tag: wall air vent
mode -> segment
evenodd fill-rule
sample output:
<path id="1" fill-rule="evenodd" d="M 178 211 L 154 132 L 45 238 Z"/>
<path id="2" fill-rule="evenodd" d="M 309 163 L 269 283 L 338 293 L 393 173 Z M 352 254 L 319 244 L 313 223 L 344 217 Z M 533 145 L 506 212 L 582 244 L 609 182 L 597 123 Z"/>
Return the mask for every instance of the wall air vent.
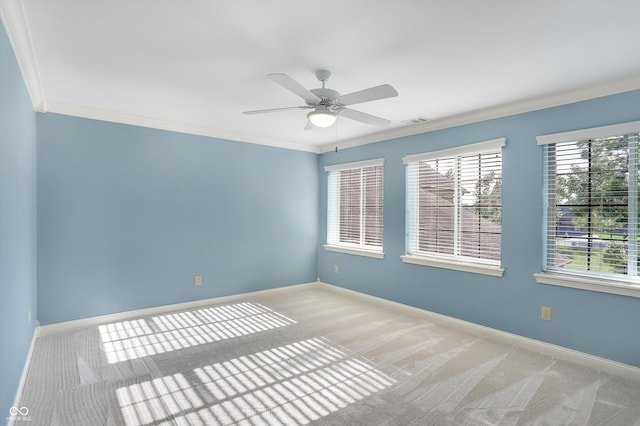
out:
<path id="1" fill-rule="evenodd" d="M 429 119 L 422 117 L 418 117 L 418 118 L 402 121 L 403 124 L 408 125 L 413 125 L 430 121 Z"/>

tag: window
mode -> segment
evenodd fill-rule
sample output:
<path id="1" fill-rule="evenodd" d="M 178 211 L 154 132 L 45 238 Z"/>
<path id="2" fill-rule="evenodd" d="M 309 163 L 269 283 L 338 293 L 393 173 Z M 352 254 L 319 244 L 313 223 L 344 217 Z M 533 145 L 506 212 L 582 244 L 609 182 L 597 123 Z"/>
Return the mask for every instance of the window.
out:
<path id="1" fill-rule="evenodd" d="M 324 167 L 328 173 L 328 205 L 327 244 L 325 248 L 330 250 L 381 258 L 383 257 L 383 159 L 365 161 Z"/>
<path id="2" fill-rule="evenodd" d="M 579 280 L 586 279 L 588 284 L 631 287 L 640 284 L 638 256 L 638 203 L 639 199 L 638 146 L 640 122 L 539 137 L 537 142 L 543 146 L 545 178 L 545 242 L 544 271 L 571 280 L 571 275 Z M 545 282 L 545 275 L 538 275 L 539 281 Z"/>
<path id="3" fill-rule="evenodd" d="M 406 166 L 407 205 L 406 232 L 406 255 L 402 257 L 404 262 L 449 268 L 501 276 L 504 270 L 500 267 L 501 255 L 501 230 L 502 148 L 507 141 L 503 138 L 446 150 L 407 156 L 403 160 Z"/>

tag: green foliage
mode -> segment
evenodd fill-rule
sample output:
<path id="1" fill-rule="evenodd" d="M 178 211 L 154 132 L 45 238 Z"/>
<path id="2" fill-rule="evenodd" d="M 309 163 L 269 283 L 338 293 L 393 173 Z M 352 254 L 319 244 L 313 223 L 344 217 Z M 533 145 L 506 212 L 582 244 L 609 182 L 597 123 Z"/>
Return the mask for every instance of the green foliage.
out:
<path id="1" fill-rule="evenodd" d="M 502 179 L 493 171 L 492 171 L 477 181 L 475 189 L 475 205 L 469 209 L 474 212 L 479 216 L 498 224 L 501 223 L 501 197 L 502 187 L 501 189 Z"/>
<path id="2" fill-rule="evenodd" d="M 587 232 L 610 232 L 618 228 L 625 228 L 628 220 L 628 142 L 626 137 L 616 137 L 591 141 L 581 141 L 577 143 L 582 161 L 571 166 L 571 173 L 563 176 L 558 176 L 557 183 L 557 193 L 559 203 L 569 205 L 575 229 Z"/>
<path id="3" fill-rule="evenodd" d="M 608 247 L 604 249 L 603 257 L 605 262 L 613 267 L 614 271 L 619 273 L 623 273 L 625 269 L 627 262 L 627 252 L 624 244 L 618 241 L 609 242 Z"/>

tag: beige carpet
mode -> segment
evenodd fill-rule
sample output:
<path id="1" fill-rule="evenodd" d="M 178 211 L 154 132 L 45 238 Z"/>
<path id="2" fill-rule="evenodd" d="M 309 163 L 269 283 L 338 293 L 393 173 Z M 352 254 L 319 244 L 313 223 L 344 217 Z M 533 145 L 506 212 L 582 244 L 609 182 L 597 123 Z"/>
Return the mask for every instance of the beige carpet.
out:
<path id="1" fill-rule="evenodd" d="M 283 292 L 251 297 L 241 302 L 78 329 L 38 338 L 20 406 L 29 408 L 29 425 L 236 425 L 519 425 L 640 425 L 640 382 L 593 370 L 439 324 L 398 309 L 365 302 L 320 289 L 303 289 L 284 296 Z"/>

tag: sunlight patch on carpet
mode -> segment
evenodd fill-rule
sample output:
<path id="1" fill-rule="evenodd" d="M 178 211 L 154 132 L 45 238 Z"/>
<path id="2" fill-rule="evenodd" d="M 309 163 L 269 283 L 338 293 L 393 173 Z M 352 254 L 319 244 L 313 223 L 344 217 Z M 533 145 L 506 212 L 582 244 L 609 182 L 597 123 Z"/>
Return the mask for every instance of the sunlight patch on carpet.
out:
<path id="1" fill-rule="evenodd" d="M 103 325 L 99 326 L 99 330 L 103 349 L 109 364 L 120 362 L 177 350 L 265 331 L 293 324 L 297 322 L 261 304 L 247 302 L 213 307 Z"/>
<path id="2" fill-rule="evenodd" d="M 194 376 L 186 377 L 181 373 L 119 388 L 116 393 L 126 425 L 150 425 L 165 421 L 192 424 L 303 425 L 308 424 L 391 386 L 396 381 L 375 368 L 358 356 L 331 345 L 321 338 L 312 338 L 193 369 Z"/>

